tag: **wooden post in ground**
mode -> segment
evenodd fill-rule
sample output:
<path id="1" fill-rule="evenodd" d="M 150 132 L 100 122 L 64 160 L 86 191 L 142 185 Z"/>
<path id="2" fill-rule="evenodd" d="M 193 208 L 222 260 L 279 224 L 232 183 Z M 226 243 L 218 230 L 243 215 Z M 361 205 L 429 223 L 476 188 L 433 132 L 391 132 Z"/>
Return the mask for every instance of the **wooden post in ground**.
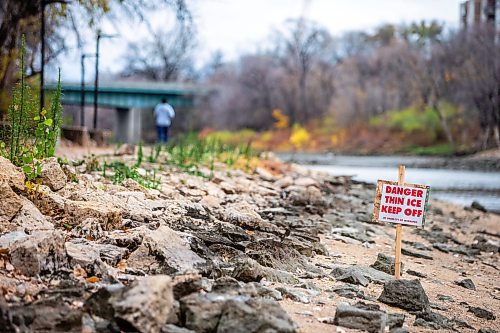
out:
<path id="1" fill-rule="evenodd" d="M 402 225 L 397 223 L 396 227 L 396 231 L 395 258 L 395 279 L 400 279 L 401 257 L 401 245 L 402 239 L 401 241 L 402 231 Z M 400 186 L 404 186 L 405 178 L 405 168 L 404 164 L 399 166 L 398 181 L 398 185 Z"/>

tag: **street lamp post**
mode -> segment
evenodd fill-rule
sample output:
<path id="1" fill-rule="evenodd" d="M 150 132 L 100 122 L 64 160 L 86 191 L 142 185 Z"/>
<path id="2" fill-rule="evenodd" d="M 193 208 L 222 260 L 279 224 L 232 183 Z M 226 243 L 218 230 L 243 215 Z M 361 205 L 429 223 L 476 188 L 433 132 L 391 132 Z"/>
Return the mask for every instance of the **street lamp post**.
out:
<path id="1" fill-rule="evenodd" d="M 107 35 L 103 34 L 99 31 L 97 35 L 96 45 L 95 62 L 95 73 L 94 94 L 94 107 L 93 124 L 93 128 L 97 130 L 97 116 L 98 96 L 98 88 L 99 66 L 99 51 L 100 39 L 103 38 L 112 38 L 116 36 L 114 35 Z"/>
<path id="2" fill-rule="evenodd" d="M 80 104 L 80 126 L 83 127 L 85 126 L 85 113 L 84 109 L 85 105 L 85 59 L 89 57 L 93 57 L 95 55 L 91 54 L 82 54 L 81 57 L 81 75 Z"/>

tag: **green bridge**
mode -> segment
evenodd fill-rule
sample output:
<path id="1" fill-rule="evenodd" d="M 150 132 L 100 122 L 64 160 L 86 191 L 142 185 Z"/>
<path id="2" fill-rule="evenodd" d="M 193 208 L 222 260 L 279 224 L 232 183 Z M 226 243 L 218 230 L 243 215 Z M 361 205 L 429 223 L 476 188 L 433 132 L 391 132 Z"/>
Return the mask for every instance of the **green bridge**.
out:
<path id="1" fill-rule="evenodd" d="M 144 132 L 154 127 L 151 111 L 163 98 L 167 98 L 176 111 L 176 118 L 182 117 L 185 110 L 193 109 L 200 98 L 207 95 L 208 91 L 200 89 L 192 85 L 151 82 L 106 82 L 100 83 L 98 90 L 98 108 L 116 109 L 115 118 L 113 122 L 113 131 L 115 140 L 121 142 L 136 143 L 143 139 Z M 82 88 L 80 84 L 72 83 L 62 83 L 62 104 L 77 106 L 82 104 Z M 85 85 L 83 89 L 84 106 L 94 106 L 94 85 Z M 55 90 L 56 84 L 46 84 L 46 90 L 50 92 Z"/>

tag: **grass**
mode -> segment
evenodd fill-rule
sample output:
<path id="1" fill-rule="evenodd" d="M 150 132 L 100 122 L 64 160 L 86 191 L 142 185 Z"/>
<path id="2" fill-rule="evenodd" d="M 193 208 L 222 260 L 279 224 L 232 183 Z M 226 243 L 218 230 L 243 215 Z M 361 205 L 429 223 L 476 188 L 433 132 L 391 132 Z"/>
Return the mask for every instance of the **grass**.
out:
<path id="1" fill-rule="evenodd" d="M 236 166 L 240 167 L 247 162 L 246 168 L 250 167 L 250 161 L 255 155 L 251 148 L 250 142 L 237 144 L 227 144 L 216 138 L 210 138 L 200 139 L 194 132 L 180 137 L 165 147 L 166 158 L 165 163 L 175 166 L 188 173 L 197 175 L 209 178 L 212 177 L 216 162 L 223 163 L 232 167 Z M 203 174 L 200 170 L 201 167 L 206 167 L 210 169 L 210 175 Z"/>
<path id="2" fill-rule="evenodd" d="M 406 147 L 405 152 L 416 155 L 435 156 L 450 156 L 455 154 L 456 152 L 454 148 L 451 144 L 447 143 L 442 143 L 444 144 L 439 144 L 431 146 L 425 147 L 410 145 Z"/>

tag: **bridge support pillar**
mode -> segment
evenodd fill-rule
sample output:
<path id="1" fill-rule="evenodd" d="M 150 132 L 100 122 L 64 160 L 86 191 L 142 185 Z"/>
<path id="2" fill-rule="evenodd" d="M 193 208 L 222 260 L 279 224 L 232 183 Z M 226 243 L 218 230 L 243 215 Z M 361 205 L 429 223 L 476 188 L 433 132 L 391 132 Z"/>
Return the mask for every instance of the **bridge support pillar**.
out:
<path id="1" fill-rule="evenodd" d="M 122 143 L 131 143 L 135 144 L 141 141 L 142 133 L 141 128 L 142 124 L 141 113 L 141 109 L 137 108 L 117 108 L 116 110 L 115 135 L 115 140 Z"/>

